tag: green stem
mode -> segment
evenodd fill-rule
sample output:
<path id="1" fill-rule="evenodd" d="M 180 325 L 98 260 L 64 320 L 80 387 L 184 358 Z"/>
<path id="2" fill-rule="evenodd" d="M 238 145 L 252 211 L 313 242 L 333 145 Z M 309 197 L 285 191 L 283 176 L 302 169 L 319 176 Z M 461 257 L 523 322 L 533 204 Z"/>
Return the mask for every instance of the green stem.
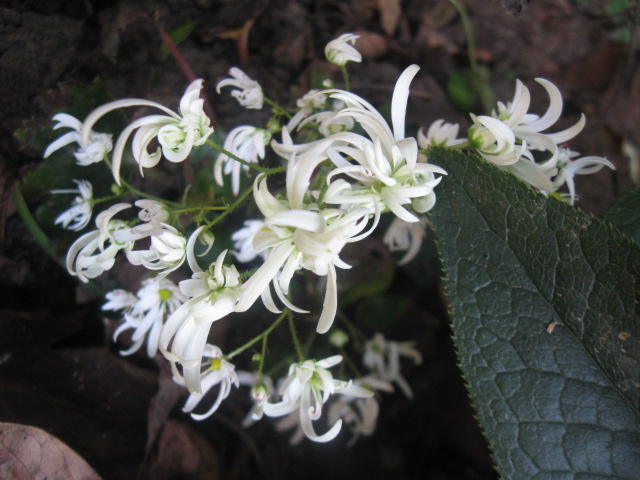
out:
<path id="1" fill-rule="evenodd" d="M 294 320 L 292 311 L 287 310 L 286 314 L 287 313 L 292 340 L 299 360 L 301 362 L 305 360 L 305 356 L 301 347 L 295 328 Z"/>
<path id="2" fill-rule="evenodd" d="M 14 182 L 13 198 L 18 212 L 29 231 L 37 242 L 47 253 L 53 257 L 49 240 L 47 236 L 40 227 L 35 219 L 32 215 L 21 192 L 20 186 L 18 181 Z"/>
<path id="3" fill-rule="evenodd" d="M 285 310 L 268 328 L 261 333 L 230 353 L 223 358 L 229 360 L 241 353 L 262 339 L 267 337 L 282 321 L 288 314 L 290 310 Z M 262 359 L 261 364 L 260 369 L 262 369 Z M 264 353 L 264 347 L 263 348 L 263 355 Z"/>
<path id="4" fill-rule="evenodd" d="M 283 115 L 289 119 L 293 117 L 292 116 L 288 111 L 272 100 L 265 96 L 263 96 L 264 102 L 271 106 L 272 107 L 275 114 L 279 114 Z"/>
<path id="5" fill-rule="evenodd" d="M 463 3 L 459 0 L 448 0 L 457 11 L 460 16 L 467 41 L 467 50 L 471 68 L 473 75 L 473 80 L 476 93 L 480 98 L 483 110 L 488 114 L 494 105 L 493 95 L 488 85 L 486 72 L 480 68 L 477 58 L 473 30 L 472 26 Z"/>
<path id="6" fill-rule="evenodd" d="M 353 373 L 355 378 L 361 378 L 362 376 L 359 370 L 355 364 L 348 355 L 344 347 L 339 347 L 339 350 L 346 364 Z"/>
<path id="7" fill-rule="evenodd" d="M 194 207 L 186 208 L 175 210 L 172 212 L 175 214 L 179 214 L 186 213 L 194 211 L 199 211 L 218 210 L 223 211 L 221 210 L 225 210 L 229 207 L 223 206 L 213 206 L 207 207 L 201 206 L 203 207 Z"/>
<path id="8" fill-rule="evenodd" d="M 205 230 L 209 229 L 219 222 L 228 215 L 246 200 L 247 197 L 251 194 L 253 190 L 253 186 L 249 186 L 228 208 L 220 215 L 207 224 Z"/>
<path id="9" fill-rule="evenodd" d="M 344 65 L 340 65 L 340 68 L 343 76 L 345 87 L 343 88 L 347 91 L 350 91 L 350 82 L 349 77 L 346 66 Z"/>
<path id="10" fill-rule="evenodd" d="M 131 193 L 139 197 L 148 199 L 156 201 L 165 205 L 170 206 L 175 208 L 184 206 L 176 202 L 169 201 L 153 195 L 148 194 L 139 190 L 134 187 L 121 177 L 121 185 L 125 188 Z M 104 162 L 111 172 L 111 164 L 109 160 L 105 157 Z"/>

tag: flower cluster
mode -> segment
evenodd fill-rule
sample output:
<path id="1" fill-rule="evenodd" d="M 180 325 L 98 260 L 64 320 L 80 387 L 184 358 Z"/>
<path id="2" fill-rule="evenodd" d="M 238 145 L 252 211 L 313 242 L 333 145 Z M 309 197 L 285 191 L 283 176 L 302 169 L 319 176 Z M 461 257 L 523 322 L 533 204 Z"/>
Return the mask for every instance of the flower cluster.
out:
<path id="1" fill-rule="evenodd" d="M 605 166 L 614 169 L 613 164 L 605 158 L 593 156 L 576 159 L 578 154 L 567 149 L 564 144 L 580 133 L 586 124 L 584 114 L 572 127 L 553 133 L 546 132 L 559 120 L 562 113 L 563 103 L 560 91 L 553 83 L 545 79 L 539 78 L 535 81 L 545 89 L 549 98 L 549 106 L 542 116 L 529 112 L 531 94 L 528 89 L 520 80 L 516 80 L 516 87 L 513 99 L 506 104 L 499 102 L 490 115 L 477 115 L 471 114 L 472 124 L 468 130 L 468 138 L 457 138 L 459 125 L 446 123 L 441 119 L 433 123 L 425 133 L 421 130 L 417 136 L 421 149 L 436 146 L 460 146 L 472 148 L 487 161 L 513 174 L 533 187 L 547 194 L 556 192 L 566 184 L 569 191 L 569 199 L 572 204 L 576 201 L 576 196 L 573 177 L 577 174 L 588 174 L 595 173 Z"/>
<path id="2" fill-rule="evenodd" d="M 108 199 L 95 199 L 91 182 L 75 179 L 78 189 L 52 192 L 77 194 L 71 206 L 54 221 L 76 232 L 88 226 L 96 204 L 124 197 L 138 208 L 138 216 L 126 215 L 131 203 L 117 202 L 95 216 L 96 230 L 81 235 L 67 252 L 67 269 L 85 283 L 115 267 L 117 257 L 147 272 L 135 294 L 122 289 L 109 292 L 103 309 L 122 313 L 122 320 L 114 334 L 114 341 L 128 331 L 131 344 L 121 353 L 131 356 L 145 345 L 150 358 L 159 352 L 169 362 L 175 381 L 189 390 L 184 410 L 200 421 L 214 413 L 232 393 L 232 387 L 250 387 L 252 406 L 244 424 L 266 417 L 278 417 L 277 429 L 295 428 L 292 443 L 305 437 L 320 443 L 334 439 L 345 424 L 354 438 L 374 433 L 381 392 L 392 392 L 395 385 L 410 399 L 414 393 L 402 373 L 401 358 L 423 362 L 413 342 L 388 341 L 381 332 L 350 347 L 361 357 L 360 364 L 369 371 L 363 377 L 352 359 L 344 363 L 354 370 L 355 379 L 337 379 L 330 370 L 343 360 L 350 337 L 335 328 L 339 310 L 339 271 L 352 268 L 346 249 L 375 233 L 383 215 L 391 218 L 383 240 L 390 250 L 406 252 L 398 263 L 405 264 L 417 255 L 429 226 L 428 213 L 436 203 L 436 188 L 447 171 L 427 161 L 430 147 L 469 148 L 497 166 L 511 172 L 548 194 L 567 185 L 570 202 L 576 199 L 574 175 L 591 173 L 611 163 L 600 157 L 581 157 L 563 145 L 584 127 L 584 117 L 569 129 L 546 134 L 561 115 L 562 101 L 558 88 L 546 80 L 538 80 L 550 97 L 549 109 L 541 116 L 529 113 L 530 91 L 519 81 L 513 101 L 498 105 L 491 115 L 472 116 L 467 138 L 458 138 L 459 126 L 439 120 L 415 137 L 407 136 L 405 121 L 410 85 L 421 68 L 412 64 L 401 73 L 392 93 L 390 122 L 362 96 L 330 86 L 305 93 L 290 112 L 266 98 L 260 85 L 234 66 L 216 88 L 232 87 L 231 95 L 247 109 L 262 109 L 265 102 L 274 108 L 265 128 L 245 124 L 231 129 L 222 146 L 209 139 L 213 130 L 201 99 L 202 79 L 190 83 L 180 101 L 178 112 L 152 101 L 132 98 L 110 102 L 94 110 L 82 122 L 66 114 L 56 114 L 54 129 L 72 129 L 47 147 L 45 158 L 74 142 L 78 146 L 74 154 L 79 165 L 103 162 L 112 172 L 116 185 Z M 131 137 L 131 157 L 140 170 L 157 167 L 162 157 L 174 163 L 186 160 L 194 149 L 207 144 L 219 151 L 214 166 L 200 173 L 210 176 L 210 191 L 229 182 L 232 195 L 215 192 L 205 200 L 186 191 L 176 200 L 163 200 L 135 188 L 125 180 L 126 148 Z M 278 317 L 262 328 L 260 314 L 250 315 L 259 331 L 226 355 L 219 346 L 226 341 L 212 333 L 214 323 L 223 322 L 233 327 L 240 313 L 257 308 L 257 300 Z M 276 386 L 264 372 L 268 338 L 286 318 L 294 350 L 284 359 L 290 368 Z M 161 112 L 132 121 L 118 136 L 112 152 L 111 135 L 92 130 L 107 113 L 127 107 L 149 107 Z M 342 354 L 315 360 L 301 347 L 296 322 L 310 316 L 316 334 Z M 346 33 L 326 46 L 326 57 L 346 74 L 345 63 L 363 61 L 354 44 L 358 36 Z M 213 239 L 230 231 L 215 227 L 252 200 L 251 217 L 236 215 L 242 227 L 221 241 Z M 237 371 L 232 359 L 262 342 L 262 353 L 255 353 L 256 371 Z M 200 414 L 205 398 L 211 390 L 218 390 L 214 402 Z M 240 273 L 234 259 L 256 268 Z M 242 179 L 258 172 L 242 194 Z M 316 433 L 324 411 L 329 427 Z M 292 288 L 298 280 L 307 281 L 304 289 Z M 321 299 L 322 307 L 313 308 L 313 297 Z M 242 319 L 239 330 L 249 329 Z M 219 246 L 233 244 L 233 251 Z M 283 181 L 273 177 L 284 172 Z"/>

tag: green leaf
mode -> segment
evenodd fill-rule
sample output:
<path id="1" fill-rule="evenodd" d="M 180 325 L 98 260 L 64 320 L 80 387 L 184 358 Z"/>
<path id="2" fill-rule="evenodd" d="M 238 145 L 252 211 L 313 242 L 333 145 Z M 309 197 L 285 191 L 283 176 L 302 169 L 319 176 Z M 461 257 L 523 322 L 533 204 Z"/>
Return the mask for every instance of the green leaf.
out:
<path id="1" fill-rule="evenodd" d="M 505 479 L 637 479 L 640 468 L 640 416 L 638 412 L 640 375 L 640 327 L 638 299 L 640 295 L 640 248 L 607 224 L 558 200 L 535 193 L 522 182 L 475 157 L 437 149 L 430 154 L 430 160 L 449 171 L 438 188 L 438 202 L 431 213 L 446 274 L 445 282 L 451 303 L 452 326 L 460 363 L 481 424 L 493 450 L 496 466 Z"/>
<path id="2" fill-rule="evenodd" d="M 614 203 L 607 212 L 604 219 L 610 222 L 640 245 L 640 187 L 635 187 L 627 192 Z"/>
<path id="3" fill-rule="evenodd" d="M 169 33 L 169 36 L 175 45 L 178 45 L 188 37 L 198 24 L 197 20 L 187 23 L 175 29 Z M 171 53 L 168 48 L 164 43 L 161 47 L 161 53 L 163 59 L 167 59 Z"/>

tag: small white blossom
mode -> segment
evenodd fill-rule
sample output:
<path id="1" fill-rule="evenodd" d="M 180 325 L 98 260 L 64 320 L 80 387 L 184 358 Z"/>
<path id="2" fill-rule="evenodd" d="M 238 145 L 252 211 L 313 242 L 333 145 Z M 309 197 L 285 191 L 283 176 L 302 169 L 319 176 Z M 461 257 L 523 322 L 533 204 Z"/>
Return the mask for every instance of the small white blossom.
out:
<path id="1" fill-rule="evenodd" d="M 200 363 L 212 323 L 233 312 L 240 295 L 240 277 L 235 267 L 224 265 L 224 260 L 227 250 L 223 251 L 206 272 L 197 264 L 193 250 L 195 242 L 204 227 L 200 227 L 191 235 L 187 247 L 187 260 L 193 272 L 192 278 L 179 283 L 180 291 L 190 299 L 174 312 L 164 326 L 160 340 L 160 348 L 165 357 L 171 362 L 175 372 L 178 372 L 176 364 L 181 363 L 183 373 L 178 375 L 179 380 L 184 382 L 191 393 L 201 393 Z"/>
<path id="2" fill-rule="evenodd" d="M 216 89 L 219 94 L 222 87 L 229 86 L 236 87 L 236 90 L 232 90 L 231 94 L 244 108 L 262 110 L 264 100 L 263 91 L 259 83 L 249 78 L 240 68 L 233 67 L 228 71 L 232 78 L 228 78 L 223 80 L 218 83 Z"/>
<path id="3" fill-rule="evenodd" d="M 380 379 L 386 382 L 396 383 L 408 398 L 413 398 L 413 394 L 407 382 L 401 374 L 400 367 L 400 357 L 403 356 L 413 359 L 416 364 L 422 363 L 422 356 L 415 348 L 415 342 L 399 342 L 386 340 L 384 336 L 380 333 L 376 333 L 373 338 L 365 344 L 365 352 L 363 358 L 363 363 Z"/>
<path id="4" fill-rule="evenodd" d="M 405 255 L 398 261 L 398 265 L 403 265 L 409 263 L 418 253 L 422 245 L 423 240 L 426 235 L 426 228 L 430 221 L 425 217 L 421 217 L 419 222 L 408 222 L 396 217 L 389 226 L 383 238 L 383 242 L 387 245 L 390 251 L 406 251 Z"/>
<path id="5" fill-rule="evenodd" d="M 244 386 L 251 386 L 250 397 L 253 403 L 252 407 L 246 416 L 243 421 L 243 426 L 246 428 L 263 417 L 263 413 L 264 406 L 271 394 L 275 391 L 272 379 L 268 376 L 259 375 L 258 372 L 254 372 L 238 371 L 239 383 Z"/>
<path id="6" fill-rule="evenodd" d="M 319 94 L 317 89 L 311 90 L 301 98 L 297 100 L 296 105 L 299 110 L 292 116 L 287 125 L 288 131 L 294 131 L 304 119 L 308 117 L 315 111 L 323 108 L 327 99 L 327 95 Z"/>
<path id="7" fill-rule="evenodd" d="M 158 236 L 164 233 L 168 230 L 175 230 L 164 222 L 169 218 L 169 212 L 164 205 L 154 200 L 142 199 L 135 202 L 135 205 L 141 209 L 138 214 L 138 218 L 144 222 L 127 229 L 116 232 L 115 238 L 120 241 L 127 241 L 138 240 L 152 236 Z"/>
<path id="8" fill-rule="evenodd" d="M 375 431 L 380 408 L 378 398 L 374 395 L 364 398 L 345 395 L 340 395 L 337 400 L 329 405 L 328 414 L 328 419 L 329 423 L 333 423 L 340 419 L 346 424 L 352 435 L 348 445 L 351 446 L 357 441 L 360 436 L 371 436 Z M 375 392 L 381 391 L 388 392 L 393 392 L 393 388 L 390 383 L 371 377 L 365 377 L 353 381 L 353 385 Z"/>
<path id="9" fill-rule="evenodd" d="M 79 189 L 57 190 L 52 190 L 51 193 L 58 194 L 65 193 L 74 194 L 78 194 L 72 202 L 72 206 L 56 218 L 55 224 L 62 224 L 63 228 L 68 228 L 69 230 L 76 231 L 82 230 L 89 222 L 91 218 L 92 212 L 93 188 L 90 182 L 85 180 L 73 180 L 77 185 Z"/>
<path id="10" fill-rule="evenodd" d="M 187 299 L 173 282 L 167 279 L 157 280 L 147 278 L 142 284 L 135 297 L 135 302 L 131 304 L 131 298 L 126 299 L 127 305 L 125 305 L 125 297 L 120 295 L 116 301 L 113 300 L 113 291 L 111 299 L 107 296 L 110 301 L 103 305 L 103 310 L 110 310 L 123 309 L 123 321 L 113 334 L 113 340 L 116 341 L 120 334 L 128 330 L 134 330 L 131 339 L 133 343 L 131 347 L 121 352 L 122 355 L 130 355 L 139 350 L 147 338 L 147 355 L 151 358 L 157 354 L 160 333 L 166 317 L 171 314 Z M 114 308 L 114 307 L 124 305 L 124 308 Z"/>
<path id="11" fill-rule="evenodd" d="M 282 397 L 281 402 L 273 403 L 267 401 L 264 405 L 264 414 L 271 417 L 281 417 L 298 410 L 300 426 L 307 438 L 316 442 L 327 442 L 333 440 L 340 432 L 342 420 L 338 419 L 326 433 L 318 436 L 313 427 L 313 422 L 321 418 L 323 406 L 333 394 L 340 393 L 365 398 L 371 396 L 372 392 L 363 388 L 354 386 L 349 382 L 335 380 L 327 369 L 337 364 L 343 359 L 338 355 L 318 361 L 307 360 L 290 366 L 289 375 L 278 391 Z"/>
<path id="12" fill-rule="evenodd" d="M 138 297 L 134 294 L 128 291 L 121 289 L 117 289 L 109 292 L 105 295 L 107 302 L 102 306 L 102 310 L 116 311 L 120 310 L 129 311 L 138 301 Z"/>
<path id="13" fill-rule="evenodd" d="M 99 133 L 89 130 L 84 134 L 82 123 L 74 117 L 65 113 L 61 113 L 54 116 L 53 119 L 58 122 L 53 128 L 55 130 L 61 128 L 71 128 L 73 131 L 66 133 L 48 146 L 44 154 L 45 159 L 58 150 L 74 142 L 78 144 L 79 148 L 74 154 L 78 165 L 84 166 L 104 160 L 108 154 L 112 149 L 112 136 L 109 134 Z"/>
<path id="14" fill-rule="evenodd" d="M 266 130 L 250 126 L 239 126 L 230 131 L 224 143 L 223 148 L 240 158 L 250 163 L 257 163 L 265 157 L 265 147 L 270 141 L 270 133 Z M 233 193 L 237 196 L 240 188 L 240 175 L 241 171 L 248 171 L 250 166 L 244 165 L 225 154 L 221 153 L 218 157 L 215 164 L 214 171 L 215 180 L 220 187 L 224 184 L 223 175 L 231 175 Z"/>
<path id="15" fill-rule="evenodd" d="M 446 123 L 442 118 L 432 123 L 425 134 L 422 128 L 418 131 L 417 141 L 420 148 L 425 149 L 434 146 L 450 146 L 462 143 L 467 140 L 457 138 L 459 129 L 459 124 Z"/>
<path id="16" fill-rule="evenodd" d="M 325 48 L 325 55 L 328 61 L 334 64 L 342 66 L 351 61 L 358 63 L 362 61 L 362 56 L 353 46 L 360 35 L 346 33 L 328 43 Z"/>
<path id="17" fill-rule="evenodd" d="M 265 225 L 264 221 L 255 219 L 244 220 L 244 227 L 243 227 L 232 234 L 231 238 L 234 244 L 234 249 L 231 253 L 235 256 L 236 260 L 242 263 L 249 263 L 261 254 L 264 260 L 266 257 L 266 252 L 259 253 L 254 250 L 253 242 L 256 235 Z"/>
<path id="18" fill-rule="evenodd" d="M 179 268 L 184 262 L 186 258 L 186 240 L 184 236 L 174 228 L 166 224 L 161 224 L 162 230 L 153 232 L 150 237 L 151 243 L 148 250 L 132 250 L 127 252 L 127 258 L 130 263 L 134 265 L 141 265 L 150 270 L 158 271 L 158 279 L 162 278 Z"/>
<path id="19" fill-rule="evenodd" d="M 148 106 L 163 111 L 165 115 L 151 115 L 140 118 L 127 126 L 119 136 L 114 149 L 112 163 L 112 172 L 116 183 L 120 185 L 120 168 L 125 147 L 131 134 L 136 131 L 132 141 L 132 153 L 143 174 L 143 168 L 151 168 L 157 165 L 163 156 L 171 162 L 182 162 L 187 158 L 194 147 L 203 145 L 214 130 L 210 125 L 210 120 L 204 112 L 204 100 L 199 98 L 204 80 L 197 79 L 188 86 L 180 101 L 179 114 L 158 103 L 142 99 L 130 98 L 107 103 L 91 112 L 82 125 L 82 143 L 88 142 L 90 130 L 97 121 L 105 115 L 117 109 L 134 106 Z M 155 138 L 160 143 L 155 152 L 150 153 L 147 148 Z"/>
<path id="20" fill-rule="evenodd" d="M 606 158 L 594 156 L 579 157 L 579 153 L 570 150 L 566 148 L 560 148 L 558 156 L 557 167 L 558 172 L 553 181 L 553 185 L 556 190 L 560 188 L 566 183 L 569 191 L 570 204 L 574 204 L 576 197 L 574 178 L 575 175 L 580 175 L 596 173 L 605 166 L 615 170 L 615 166 Z"/>
<path id="21" fill-rule="evenodd" d="M 192 418 L 196 420 L 202 420 L 207 418 L 213 414 L 219 407 L 222 401 L 227 398 L 230 393 L 232 385 L 239 386 L 239 379 L 233 364 L 223 358 L 222 351 L 217 347 L 208 343 L 204 348 L 200 377 L 200 382 L 202 386 L 202 393 L 197 393 L 191 392 L 183 408 L 183 412 L 190 413 Z M 193 411 L 201 402 L 206 394 L 216 385 L 219 385 L 219 390 L 216 399 L 206 412 L 202 414 L 193 413 Z M 179 374 L 173 365 L 174 372 L 174 378 L 178 379 L 178 382 L 184 384 L 180 379 Z"/>
<path id="22" fill-rule="evenodd" d="M 133 241 L 119 241 L 116 237 L 117 231 L 128 230 L 127 224 L 120 220 L 112 220 L 113 215 L 131 206 L 125 202 L 113 206 L 97 215 L 95 222 L 98 230 L 87 233 L 76 240 L 69 249 L 66 260 L 66 265 L 70 274 L 78 277 L 81 281 L 85 282 L 100 275 L 105 271 L 111 269 L 115 262 L 115 256 L 120 250 L 129 251 L 133 246 Z"/>

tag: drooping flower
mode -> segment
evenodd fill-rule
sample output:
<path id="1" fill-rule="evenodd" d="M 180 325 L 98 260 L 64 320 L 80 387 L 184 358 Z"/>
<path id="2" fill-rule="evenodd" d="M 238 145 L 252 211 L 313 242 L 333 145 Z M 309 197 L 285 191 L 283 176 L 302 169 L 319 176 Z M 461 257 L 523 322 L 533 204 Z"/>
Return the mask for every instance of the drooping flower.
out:
<path id="1" fill-rule="evenodd" d="M 351 61 L 358 63 L 362 61 L 362 55 L 353 46 L 360 35 L 346 33 L 335 39 L 329 42 L 328 43 L 325 48 L 325 55 L 328 61 L 334 64 L 342 66 Z"/>
<path id="2" fill-rule="evenodd" d="M 539 78 L 535 80 L 543 87 L 549 96 L 549 107 L 542 116 L 528 113 L 530 102 L 530 92 L 518 79 L 513 100 L 505 105 L 500 101 L 491 116 L 483 115 L 479 116 L 471 115 L 474 124 L 468 130 L 469 141 L 483 158 L 514 174 L 538 189 L 548 192 L 554 190 L 549 177 L 555 174 L 555 169 L 558 158 L 559 146 L 576 136 L 585 126 L 584 114 L 572 127 L 553 133 L 543 133 L 554 125 L 561 115 L 563 104 L 560 91 L 552 82 Z M 538 162 L 534 155 L 535 151 L 547 152 L 548 157 Z"/>
<path id="3" fill-rule="evenodd" d="M 151 243 L 149 249 L 145 250 L 132 250 L 127 252 L 127 258 L 130 263 L 134 265 L 142 265 L 149 270 L 158 271 L 158 275 L 157 280 L 163 278 L 170 273 L 178 269 L 184 262 L 186 258 L 186 239 L 182 234 L 174 228 L 166 224 L 162 224 L 160 228 L 156 230 L 150 235 Z"/>
<path id="4" fill-rule="evenodd" d="M 199 98 L 204 80 L 197 79 L 188 86 L 180 101 L 179 114 L 158 103 L 142 99 L 130 98 L 107 103 L 91 112 L 82 125 L 82 142 L 87 144 L 92 126 L 106 114 L 117 109 L 135 106 L 148 106 L 161 110 L 165 115 L 149 115 L 134 121 L 121 132 L 114 149 L 112 163 L 112 171 L 116 183 L 120 185 L 120 168 L 125 147 L 131 134 L 137 130 L 132 141 L 132 153 L 143 174 L 143 168 L 155 167 L 163 156 L 171 162 L 182 162 L 187 158 L 193 148 L 204 144 L 210 134 L 214 131 L 210 124 L 210 120 L 204 112 L 204 100 Z M 147 148 L 155 138 L 160 143 L 155 152 L 150 153 Z"/>
<path id="5" fill-rule="evenodd" d="M 84 180 L 73 180 L 77 185 L 78 189 L 70 189 L 52 190 L 51 193 L 58 194 L 68 193 L 71 194 L 79 194 L 74 199 L 71 207 L 58 216 L 54 223 L 57 224 L 62 224 L 63 227 L 73 231 L 78 231 L 83 229 L 89 222 L 91 218 L 92 212 L 93 188 L 91 182 Z"/>
<path id="6" fill-rule="evenodd" d="M 280 417 L 298 410 L 300 426 L 307 438 L 316 442 L 327 442 L 333 440 L 340 432 L 342 420 L 338 419 L 326 433 L 318 436 L 313 427 L 313 422 L 321 418 L 323 406 L 333 394 L 340 393 L 365 398 L 371 396 L 372 392 L 363 388 L 354 386 L 349 382 L 336 380 L 327 369 L 333 367 L 341 361 L 342 357 L 338 355 L 318 361 L 307 360 L 290 366 L 288 377 L 283 383 L 279 390 L 282 400 L 276 403 L 266 402 L 263 407 L 265 415 L 272 417 Z"/>
<path id="7" fill-rule="evenodd" d="M 164 223 L 169 217 L 169 212 L 163 204 L 154 200 L 142 199 L 136 201 L 135 205 L 141 209 L 138 214 L 138 217 L 143 223 L 134 226 L 126 230 L 122 230 L 116 233 L 116 239 L 122 241 L 138 240 L 152 236 L 157 236 L 162 234 L 173 228 Z"/>
<path id="8" fill-rule="evenodd" d="M 204 227 L 200 227 L 191 235 L 187 247 L 187 260 L 193 272 L 192 278 L 179 283 L 180 291 L 190 299 L 173 313 L 163 328 L 160 340 L 160 348 L 165 357 L 171 362 L 177 373 L 177 362 L 183 367 L 181 377 L 191 393 L 201 393 L 200 367 L 204 349 L 212 323 L 233 312 L 240 295 L 240 277 L 235 267 L 225 265 L 224 260 L 227 250 L 223 251 L 207 271 L 203 271 L 195 259 L 194 250 L 195 242 Z"/>
<path id="9" fill-rule="evenodd" d="M 249 78 L 240 68 L 233 67 L 228 71 L 232 78 L 228 78 L 223 80 L 218 83 L 216 89 L 219 94 L 222 87 L 229 86 L 235 87 L 238 89 L 232 90 L 231 94 L 244 108 L 262 110 L 264 100 L 263 91 L 259 83 Z"/>
<path id="10" fill-rule="evenodd" d="M 365 345 L 365 352 L 363 358 L 363 363 L 371 370 L 373 375 L 384 381 L 397 384 L 408 398 L 413 398 L 413 394 L 406 380 L 401 374 L 400 365 L 400 357 L 403 356 L 413 359 L 416 364 L 422 363 L 422 356 L 415 348 L 415 342 L 399 342 L 387 340 L 381 333 L 377 333 Z"/>
<path id="11" fill-rule="evenodd" d="M 398 265 L 403 265 L 409 263 L 418 253 L 422 245 L 423 239 L 426 235 L 426 228 L 430 221 L 425 217 L 421 217 L 419 222 L 408 223 L 396 217 L 389 226 L 383 238 L 383 242 L 387 245 L 390 251 L 406 251 L 405 255 L 398 261 Z"/>
<path id="12" fill-rule="evenodd" d="M 130 355 L 139 350 L 146 340 L 147 344 L 146 352 L 150 358 L 156 355 L 158 348 L 160 332 L 167 316 L 172 314 L 187 298 L 179 291 L 178 286 L 168 279 L 157 280 L 153 279 L 146 279 L 142 284 L 135 297 L 135 302 L 131 303 L 131 298 L 125 305 L 122 300 L 115 302 L 111 300 L 103 306 L 103 310 L 116 310 L 123 309 L 123 321 L 113 334 L 114 343 L 124 331 L 133 330 L 131 347 L 121 352 L 122 355 Z M 125 308 L 114 308 L 118 306 Z"/>
<path id="13" fill-rule="evenodd" d="M 271 311 L 277 311 L 269 295 L 269 283 L 273 282 L 274 289 L 279 298 L 287 307 L 299 312 L 306 312 L 295 307 L 286 299 L 290 280 L 297 269 L 304 268 L 312 271 L 317 275 L 328 277 L 323 308 L 317 327 L 318 333 L 325 333 L 332 325 L 337 309 L 337 291 L 336 268 L 351 268 L 338 256 L 345 245 L 359 240 L 371 233 L 371 229 L 362 234 L 369 220 L 368 209 L 355 209 L 347 213 L 336 209 L 317 211 L 311 210 L 304 200 L 313 168 L 312 164 L 299 163 L 294 157 L 289 162 L 287 173 L 287 201 L 278 200 L 268 190 L 265 178 L 258 177 L 254 185 L 254 196 L 257 206 L 265 216 L 265 227 L 256 234 L 253 246 L 258 253 L 269 249 L 266 261 L 241 287 L 242 295 L 236 307 L 238 311 L 246 311 L 261 294 L 265 304 Z M 377 222 L 376 216 L 373 229 Z"/>
<path id="14" fill-rule="evenodd" d="M 256 235 L 265 225 L 263 220 L 250 219 L 244 221 L 244 227 L 243 227 L 232 234 L 231 238 L 234 243 L 234 249 L 231 253 L 235 256 L 236 260 L 242 263 L 247 263 L 253 260 L 260 255 L 253 247 L 253 242 Z M 262 252 L 263 260 L 266 256 L 266 252 Z"/>
<path id="15" fill-rule="evenodd" d="M 257 372 L 238 371 L 238 375 L 241 386 L 251 386 L 250 395 L 253 404 L 250 410 L 243 420 L 243 426 L 246 427 L 259 420 L 263 417 L 263 413 L 264 406 L 271 394 L 275 391 L 272 380 L 269 376 L 261 375 Z"/>
<path id="16" fill-rule="evenodd" d="M 207 418 L 213 414 L 219 407 L 222 401 L 227 398 L 230 393 L 232 385 L 239 386 L 239 379 L 233 364 L 223 358 L 222 352 L 218 347 L 208 344 L 204 347 L 200 377 L 200 383 L 202 386 L 202 393 L 191 392 L 183 408 L 183 412 L 190 413 L 192 418 L 196 420 L 202 420 Z M 202 414 L 193 413 L 209 391 L 216 385 L 219 385 L 219 390 L 216 399 L 206 412 Z M 172 365 L 174 372 L 174 377 L 180 384 L 185 384 L 176 368 Z"/>
<path id="17" fill-rule="evenodd" d="M 112 136 L 109 134 L 97 133 L 90 129 L 85 132 L 86 127 L 77 119 L 70 115 L 63 113 L 54 115 L 53 120 L 59 122 L 53 126 L 54 131 L 60 128 L 70 128 L 73 130 L 68 132 L 49 145 L 44 154 L 45 159 L 58 150 L 74 142 L 78 144 L 79 148 L 74 154 L 78 165 L 84 166 L 104 160 L 108 154 L 112 149 Z"/>
<path id="18" fill-rule="evenodd" d="M 382 211 L 387 209 L 406 222 L 418 222 L 418 217 L 407 209 L 407 204 L 417 213 L 424 213 L 432 208 L 435 202 L 434 188 L 441 181 L 434 174 L 447 174 L 441 167 L 419 161 L 418 146 L 414 137 L 405 138 L 405 117 L 410 83 L 420 68 L 413 64 L 403 72 L 396 83 L 392 99 L 392 130 L 379 112 L 365 100 L 349 92 L 335 91 L 329 96 L 343 101 L 347 107 L 337 113 L 336 118 L 349 117 L 359 124 L 366 133 L 367 137 L 351 132 L 338 133 L 325 138 L 333 143 L 326 148 L 326 154 L 336 167 L 327 177 L 327 181 L 343 174 L 356 181 L 352 184 L 339 183 L 339 188 L 331 190 L 335 194 L 324 197 L 327 203 L 350 204 L 354 207 L 368 207 L 371 211 L 377 204 Z"/>
<path id="19" fill-rule="evenodd" d="M 574 178 L 575 175 L 593 174 L 599 171 L 605 166 L 615 170 L 615 166 L 610 161 L 603 157 L 591 156 L 582 157 L 578 158 L 580 154 L 569 149 L 565 148 L 560 148 L 556 167 L 558 172 L 553 181 L 553 185 L 556 190 L 561 188 L 566 182 L 567 188 L 568 186 L 570 203 L 574 204 L 576 197 Z"/>
<path id="20" fill-rule="evenodd" d="M 116 254 L 121 250 L 128 251 L 133 247 L 133 241 L 119 241 L 116 237 L 117 231 L 128 230 L 128 225 L 120 220 L 111 220 L 115 214 L 131 206 L 126 203 L 119 203 L 100 213 L 96 218 L 97 230 L 87 233 L 76 240 L 69 249 L 66 260 L 66 265 L 70 274 L 78 277 L 81 281 L 85 282 L 100 275 L 114 266 Z"/>
<path id="21" fill-rule="evenodd" d="M 345 395 L 340 395 L 337 400 L 329 405 L 328 414 L 328 419 L 329 423 L 335 423 L 338 419 L 342 419 L 352 435 L 348 445 L 352 445 L 357 441 L 360 436 L 371 436 L 375 431 L 380 408 L 377 396 L 373 395 L 364 398 Z M 353 381 L 353 384 L 361 388 L 367 389 L 374 393 L 382 391 L 387 392 L 393 392 L 393 388 L 391 384 L 373 377 L 365 377 Z"/>
<path id="22" fill-rule="evenodd" d="M 271 135 L 267 130 L 262 129 L 251 126 L 239 126 L 230 131 L 224 143 L 223 148 L 228 151 L 249 163 L 258 163 L 265 155 L 265 146 L 269 143 Z M 224 184 L 223 175 L 231 175 L 232 183 L 232 191 L 237 197 L 240 187 L 240 175 L 241 171 L 248 171 L 250 166 L 244 165 L 222 152 L 217 158 L 214 169 L 215 180 L 220 187 Z"/>
<path id="23" fill-rule="evenodd" d="M 138 301 L 138 297 L 134 294 L 128 291 L 121 289 L 115 289 L 105 295 L 107 302 L 102 306 L 102 310 L 115 311 L 121 310 L 126 311 L 130 310 Z"/>

